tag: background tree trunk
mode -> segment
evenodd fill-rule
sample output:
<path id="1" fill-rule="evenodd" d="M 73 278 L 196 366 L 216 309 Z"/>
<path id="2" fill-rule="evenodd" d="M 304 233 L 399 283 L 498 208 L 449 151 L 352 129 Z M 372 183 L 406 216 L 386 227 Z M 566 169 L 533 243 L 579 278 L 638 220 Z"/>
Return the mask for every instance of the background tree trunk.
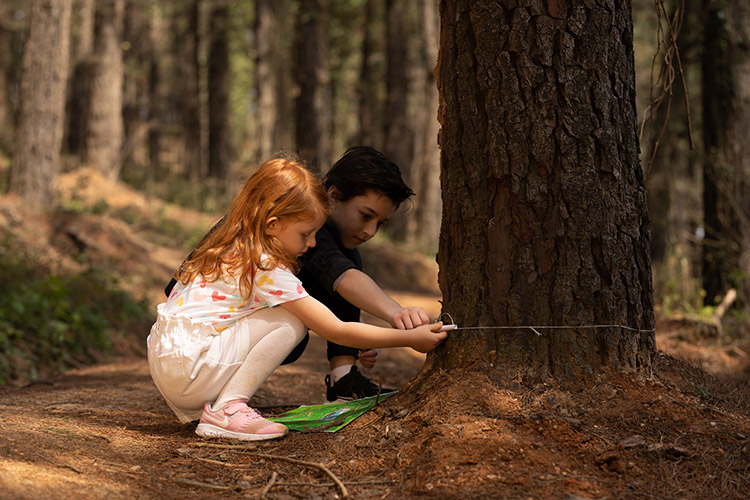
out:
<path id="1" fill-rule="evenodd" d="M 743 0 L 704 0 L 705 26 L 703 68 L 703 138 L 705 154 L 703 182 L 704 222 L 706 230 L 703 259 L 703 285 L 706 292 L 706 304 L 714 305 L 733 286 L 742 287 L 739 300 L 742 307 L 750 307 L 750 287 L 747 276 L 750 272 L 750 150 L 746 137 L 750 121 L 750 38 L 750 6 Z"/>
<path id="2" fill-rule="evenodd" d="M 29 206 L 38 211 L 55 209 L 57 202 L 56 188 L 64 124 L 65 93 L 68 71 L 71 4 L 68 0 L 32 0 L 31 5 L 30 32 L 24 53 L 21 86 L 21 97 L 19 114 L 15 137 L 15 146 L 9 186 L 11 191 L 21 196 Z"/>
<path id="3" fill-rule="evenodd" d="M 422 251 L 433 252 L 437 250 L 441 211 L 440 188 L 440 160 L 437 140 L 439 125 L 437 118 L 438 94 L 434 71 L 437 60 L 438 36 L 437 0 L 421 0 L 419 14 L 421 33 L 420 82 L 422 92 L 416 93 L 422 100 L 417 113 L 414 155 L 412 166 L 413 182 L 412 188 L 416 194 L 414 215 L 409 219 L 409 231 L 417 248 Z"/>
<path id="4" fill-rule="evenodd" d="M 91 77 L 86 136 L 85 162 L 113 181 L 118 178 L 122 162 L 121 153 L 124 132 L 122 115 L 123 91 L 123 64 L 121 44 L 124 9 L 124 0 L 101 0 L 97 5 L 93 56 L 90 67 Z"/>
<path id="5" fill-rule="evenodd" d="M 295 32 L 295 79 L 299 92 L 295 104 L 295 134 L 300 156 L 313 170 L 318 171 L 330 165 L 330 140 L 328 127 L 330 110 L 326 106 L 326 94 L 329 81 L 325 24 L 325 0 L 301 0 L 298 8 L 297 21 Z"/>
<path id="6" fill-rule="evenodd" d="M 147 3 L 142 0 L 127 0 L 124 11 L 123 34 L 123 44 L 126 50 L 123 51 L 123 107 L 122 111 L 124 128 L 123 147 L 123 160 L 127 159 L 141 166 L 147 165 L 150 152 L 144 139 L 147 135 L 148 129 L 150 100 L 149 96 L 150 68 L 148 64 L 149 59 L 154 56 L 155 48 L 150 37 L 151 23 L 150 15 L 154 9 L 149 9 Z"/>
<path id="7" fill-rule="evenodd" d="M 650 331 L 654 325 L 646 195 L 638 155 L 634 87 L 633 37 L 630 2 L 618 2 L 607 6 L 551 3 L 542 11 L 535 2 L 442 1 L 440 5 L 441 26 L 439 64 L 441 171 L 444 207 L 438 259 L 444 312 L 450 312 L 460 326 L 561 325 L 571 329 L 540 330 L 540 336 L 529 330 L 459 330 L 428 356 L 427 370 L 464 368 L 485 371 L 498 383 L 534 383 L 548 381 L 574 385 L 597 373 L 628 370 L 650 376 L 655 348 L 654 332 L 635 332 L 619 328 L 575 329 L 575 325 L 621 325 Z"/>
<path id="8" fill-rule="evenodd" d="M 74 58 L 72 72 L 69 85 L 66 110 L 66 134 L 65 143 L 70 153 L 82 155 L 85 149 L 88 109 L 90 98 L 90 87 L 92 56 L 94 45 L 94 40 L 96 9 L 95 0 L 77 0 L 76 5 L 76 17 L 79 25 L 74 26 L 77 40 L 74 50 Z"/>
<path id="9" fill-rule="evenodd" d="M 231 156 L 231 142 L 229 124 L 229 59 L 228 36 L 230 8 L 226 0 L 213 2 L 210 20 L 210 35 L 211 39 L 209 53 L 208 73 L 209 131 L 209 152 L 208 173 L 210 177 L 221 179 L 226 178 Z"/>
<path id="10" fill-rule="evenodd" d="M 384 115 L 380 101 L 383 93 L 380 83 L 382 74 L 382 48 L 377 46 L 377 42 L 383 39 L 378 28 L 382 28 L 382 23 L 378 23 L 377 6 L 382 4 L 374 0 L 365 0 L 364 11 L 363 28 L 364 32 L 361 50 L 362 54 L 361 58 L 360 79 L 358 83 L 359 103 L 359 132 L 358 143 L 381 150 L 383 146 L 383 133 L 384 127 L 382 119 Z"/>
<path id="11" fill-rule="evenodd" d="M 196 180 L 203 177 L 203 170 L 204 144 L 202 132 L 203 121 L 201 111 L 200 88 L 199 31 L 200 10 L 201 0 L 190 0 L 184 8 L 184 13 L 186 20 L 186 25 L 179 34 L 179 73 L 182 81 L 180 98 L 181 106 L 182 130 L 185 172 L 188 177 Z"/>
<path id="12" fill-rule="evenodd" d="M 409 40 L 406 27 L 407 3 L 399 0 L 386 0 L 386 97 L 384 123 L 385 128 L 384 135 L 385 139 L 384 153 L 400 167 L 404 180 L 412 189 L 416 181 L 411 169 L 414 154 L 413 147 L 413 131 L 409 125 L 408 103 L 409 85 L 409 60 L 407 51 Z M 395 213 L 388 225 L 388 232 L 395 240 L 413 243 L 414 232 L 408 230 L 406 212 L 402 210 Z"/>
<path id="13" fill-rule="evenodd" d="M 700 309 L 702 301 L 700 290 L 701 249 L 694 236 L 702 218 L 702 203 L 700 191 L 695 188 L 695 180 L 702 172 L 700 143 L 695 151 L 691 151 L 685 96 L 677 61 L 673 56 L 669 70 L 676 77 L 654 116 L 648 123 L 643 139 L 644 162 L 651 228 L 651 253 L 655 294 L 662 298 L 666 311 L 675 308 Z M 699 122 L 700 101 L 694 91 L 692 77 L 700 75 L 701 40 L 702 22 L 700 0 L 686 0 L 684 12 L 680 1 L 672 1 L 670 12 L 683 11 L 677 42 L 680 62 L 689 92 L 693 130 Z M 651 98 L 656 99 L 662 90 L 662 81 L 657 81 L 657 75 L 668 78 L 664 50 L 672 50 L 671 39 L 672 33 L 664 26 L 663 37 L 671 41 L 662 43 L 663 50 L 656 55 L 657 66 L 652 77 Z"/>
<path id="14" fill-rule="evenodd" d="M 275 60 L 279 59 L 280 49 L 275 10 L 276 0 L 256 0 L 256 58 L 255 63 L 257 98 L 257 145 L 258 157 L 260 161 L 267 159 L 276 148 L 274 143 L 275 127 L 278 121 L 277 104 L 279 97 L 276 93 L 279 87 L 276 81 Z"/>

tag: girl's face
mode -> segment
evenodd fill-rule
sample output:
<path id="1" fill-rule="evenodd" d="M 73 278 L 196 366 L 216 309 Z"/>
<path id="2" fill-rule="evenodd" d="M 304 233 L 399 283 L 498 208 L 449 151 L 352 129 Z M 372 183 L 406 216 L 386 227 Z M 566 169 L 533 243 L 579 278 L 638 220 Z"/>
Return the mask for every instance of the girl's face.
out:
<path id="1" fill-rule="evenodd" d="M 343 202 L 336 202 L 336 207 L 331 217 L 339 231 L 342 244 L 345 248 L 352 249 L 358 246 L 373 237 L 377 232 L 390 218 L 396 208 L 395 204 L 385 195 L 368 190 L 365 194 L 357 196 Z M 337 191 L 334 186 L 329 189 L 329 194 L 335 200 Z"/>
<path id="2" fill-rule="evenodd" d="M 290 256 L 298 257 L 305 253 L 308 248 L 316 246 L 316 234 L 325 221 L 325 217 L 318 217 L 314 219 L 307 219 L 300 221 L 291 221 L 287 222 L 272 218 L 268 223 L 268 234 L 276 237 L 282 244 Z"/>

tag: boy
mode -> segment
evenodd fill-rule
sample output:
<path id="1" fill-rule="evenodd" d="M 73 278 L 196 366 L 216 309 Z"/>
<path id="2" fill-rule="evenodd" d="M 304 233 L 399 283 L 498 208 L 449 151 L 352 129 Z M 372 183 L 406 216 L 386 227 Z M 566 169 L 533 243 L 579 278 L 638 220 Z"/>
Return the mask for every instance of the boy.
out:
<path id="1" fill-rule="evenodd" d="M 360 321 L 360 309 L 386 321 L 396 328 L 411 328 L 429 323 L 429 319 L 423 308 L 402 306 L 383 291 L 362 269 L 362 261 L 357 247 L 374 236 L 388 220 L 401 203 L 414 194 L 402 179 L 398 166 L 375 149 L 368 147 L 355 147 L 349 149 L 331 168 L 325 177 L 325 186 L 335 203 L 335 211 L 317 234 L 315 247 L 310 248 L 302 258 L 302 267 L 298 275 L 308 293 L 327 306 L 341 321 Z M 380 392 L 392 392 L 392 389 L 381 389 L 361 373 L 355 364 L 358 359 L 363 367 L 372 367 L 377 360 L 378 350 L 362 351 L 328 342 L 328 355 L 331 371 L 325 378 L 327 400 L 354 399 L 376 395 Z"/>

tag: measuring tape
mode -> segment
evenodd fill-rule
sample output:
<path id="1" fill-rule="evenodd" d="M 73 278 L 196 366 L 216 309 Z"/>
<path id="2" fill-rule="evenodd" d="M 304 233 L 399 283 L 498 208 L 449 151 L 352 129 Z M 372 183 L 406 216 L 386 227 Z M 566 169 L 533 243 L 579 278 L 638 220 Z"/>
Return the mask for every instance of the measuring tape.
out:
<path id="1" fill-rule="evenodd" d="M 442 313 L 434 322 L 440 321 L 445 316 L 449 317 L 450 323 L 444 325 L 437 331 L 470 330 L 488 330 L 486 329 L 499 330 L 528 329 L 534 332 L 538 336 L 543 335 L 537 330 L 542 329 L 590 329 L 613 328 L 619 328 L 640 333 L 655 333 L 655 328 L 649 329 L 639 329 L 627 326 L 616 324 L 588 325 L 580 325 L 562 326 L 558 325 L 542 326 L 521 325 L 517 326 L 487 326 L 465 327 L 459 327 L 454 321 L 452 317 L 449 313 Z"/>

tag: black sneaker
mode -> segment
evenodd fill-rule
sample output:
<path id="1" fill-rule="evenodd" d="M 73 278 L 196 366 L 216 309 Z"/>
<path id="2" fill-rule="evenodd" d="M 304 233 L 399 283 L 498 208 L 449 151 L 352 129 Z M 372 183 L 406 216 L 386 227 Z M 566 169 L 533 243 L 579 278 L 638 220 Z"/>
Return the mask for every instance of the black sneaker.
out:
<path id="1" fill-rule="evenodd" d="M 326 394 L 328 402 L 333 402 L 339 400 L 347 401 L 389 393 L 397 392 L 395 389 L 382 388 L 363 375 L 356 366 L 352 366 L 350 372 L 346 375 L 337 380 L 334 384 L 331 384 L 330 374 L 325 376 L 325 381 L 327 389 Z"/>

